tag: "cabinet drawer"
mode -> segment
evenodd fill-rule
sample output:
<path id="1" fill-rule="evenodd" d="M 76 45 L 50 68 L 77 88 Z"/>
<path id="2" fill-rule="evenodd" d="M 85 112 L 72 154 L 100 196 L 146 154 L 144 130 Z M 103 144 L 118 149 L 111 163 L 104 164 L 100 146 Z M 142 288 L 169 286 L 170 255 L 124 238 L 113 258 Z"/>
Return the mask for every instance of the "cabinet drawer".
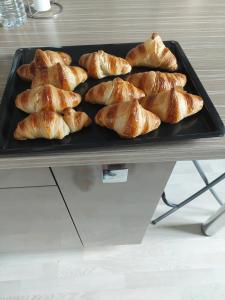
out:
<path id="1" fill-rule="evenodd" d="M 0 170 L 0 188 L 17 187 L 37 186 L 54 185 L 55 185 L 55 183 L 50 172 L 49 168 L 36 168 L 32 169 L 16 169 L 4 170 Z"/>
<path id="2" fill-rule="evenodd" d="M 36 187 L 32 188 L 4 189 L 0 190 L 0 252 L 17 251 L 62 249 L 80 247 L 81 243 L 77 234 L 74 226 L 67 211 L 64 203 L 56 187 Z"/>

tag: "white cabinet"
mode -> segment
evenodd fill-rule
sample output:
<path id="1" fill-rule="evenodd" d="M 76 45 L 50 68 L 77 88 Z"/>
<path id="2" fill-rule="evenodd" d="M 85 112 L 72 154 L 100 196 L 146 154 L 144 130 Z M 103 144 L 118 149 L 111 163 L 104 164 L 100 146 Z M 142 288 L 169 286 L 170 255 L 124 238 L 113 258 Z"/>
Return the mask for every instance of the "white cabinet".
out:
<path id="1" fill-rule="evenodd" d="M 65 205 L 57 188 L 58 187 L 41 187 L 23 188 L 1 189 L 0 192 L 0 252 L 37 250 L 64 249 L 82 247 L 78 236 Z"/>

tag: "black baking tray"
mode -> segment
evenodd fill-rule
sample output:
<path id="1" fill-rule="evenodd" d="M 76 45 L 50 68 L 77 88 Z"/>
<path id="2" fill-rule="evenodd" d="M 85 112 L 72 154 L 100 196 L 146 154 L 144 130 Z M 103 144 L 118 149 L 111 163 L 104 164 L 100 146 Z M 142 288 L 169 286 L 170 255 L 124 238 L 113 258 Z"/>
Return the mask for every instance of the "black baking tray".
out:
<path id="1" fill-rule="evenodd" d="M 22 64 L 32 62 L 36 48 L 21 48 L 16 51 L 4 93 L 0 108 L 0 154 L 15 154 L 24 155 L 38 153 L 46 153 L 67 151 L 86 150 L 96 148 L 111 148 L 118 149 L 125 146 L 136 147 L 140 145 L 151 145 L 156 142 L 187 140 L 199 138 L 206 138 L 220 136 L 224 135 L 224 126 L 214 106 L 188 60 L 181 47 L 176 41 L 166 41 L 165 44 L 175 55 L 178 61 L 178 72 L 184 73 L 187 77 L 187 84 L 184 88 L 189 92 L 199 95 L 204 99 L 204 105 L 203 110 L 191 117 L 185 119 L 176 125 L 172 125 L 163 123 L 157 130 L 134 139 L 121 139 L 114 131 L 100 127 L 94 123 L 89 127 L 77 133 L 71 134 L 62 140 L 47 140 L 41 139 L 22 141 L 18 141 L 13 138 L 13 133 L 18 122 L 28 115 L 15 107 L 15 101 L 16 95 L 30 87 L 30 83 L 21 80 L 16 73 L 16 69 Z M 82 46 L 67 46 L 58 48 L 50 47 L 40 48 L 44 50 L 49 49 L 57 51 L 58 50 L 69 53 L 72 57 L 72 65 L 78 65 L 79 58 L 82 54 L 95 51 L 100 49 L 120 57 L 125 57 L 128 51 L 138 43 L 125 43 L 123 44 L 86 45 Z M 83 96 L 89 88 L 102 81 L 110 80 L 114 77 L 108 77 L 101 80 L 89 79 L 74 90 Z M 87 112 L 90 117 L 94 120 L 94 116 L 101 106 L 83 102 L 75 109 Z M 151 70 L 151 68 L 138 68 L 133 68 L 132 73 Z M 123 79 L 127 76 L 121 76 Z M 160 71 L 166 71 L 161 69 Z"/>

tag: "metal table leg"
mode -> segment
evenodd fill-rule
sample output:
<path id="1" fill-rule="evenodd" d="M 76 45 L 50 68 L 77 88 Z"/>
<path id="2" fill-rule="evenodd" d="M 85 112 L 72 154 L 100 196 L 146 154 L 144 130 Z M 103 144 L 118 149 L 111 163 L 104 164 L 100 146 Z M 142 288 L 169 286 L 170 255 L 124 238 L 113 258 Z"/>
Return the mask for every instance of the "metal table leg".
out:
<path id="1" fill-rule="evenodd" d="M 193 163 L 195 166 L 199 174 L 205 183 L 207 187 L 209 183 L 209 182 L 200 165 L 198 162 L 199 161 L 194 160 Z M 223 203 L 220 199 L 218 195 L 216 193 L 213 188 L 209 188 L 209 190 L 213 196 L 217 201 L 220 205 L 223 205 Z"/>
<path id="2" fill-rule="evenodd" d="M 153 220 L 152 223 L 152 224 L 156 224 L 157 223 L 182 207 L 189 203 L 202 194 L 217 184 L 225 178 L 225 173 L 224 173 L 210 183 L 208 183 L 205 187 L 201 189 L 197 192 L 183 201 L 178 204 L 167 212 L 163 214 L 159 217 Z"/>
<path id="3" fill-rule="evenodd" d="M 199 161 L 194 160 L 192 161 L 198 172 L 201 177 L 206 185 L 207 187 L 209 184 L 209 182 L 203 170 L 198 162 Z M 167 206 L 172 207 L 176 207 L 179 205 L 174 203 L 173 203 L 168 200 L 166 196 L 165 191 L 164 191 L 161 197 L 163 201 Z M 223 203 L 220 199 L 216 192 L 215 192 L 213 188 L 209 188 L 209 190 L 220 205 L 223 205 Z"/>
<path id="4" fill-rule="evenodd" d="M 177 207 L 178 204 L 175 204 L 167 200 L 165 192 L 164 191 L 161 197 L 163 201 L 167 206 L 172 207 Z"/>
<path id="5" fill-rule="evenodd" d="M 225 226 L 225 203 L 219 210 L 204 223 L 201 226 L 202 231 L 205 235 L 210 236 L 217 232 L 219 230 L 223 227 Z"/>

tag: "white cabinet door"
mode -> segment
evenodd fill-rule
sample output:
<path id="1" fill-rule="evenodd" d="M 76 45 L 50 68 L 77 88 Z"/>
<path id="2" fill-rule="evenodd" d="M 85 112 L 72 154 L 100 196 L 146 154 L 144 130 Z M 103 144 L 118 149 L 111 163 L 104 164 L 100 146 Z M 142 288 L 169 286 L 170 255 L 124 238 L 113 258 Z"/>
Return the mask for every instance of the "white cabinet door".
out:
<path id="1" fill-rule="evenodd" d="M 59 192 L 58 191 L 57 187 L 37 187 L 33 188 L 0 189 L 0 252 L 39 250 L 64 249 L 81 247 L 81 243 L 71 219 Z"/>
<path id="2" fill-rule="evenodd" d="M 50 171 L 49 168 L 35 168 L 31 169 L 16 169 L 4 170 L 0 170 L 0 188 L 17 187 L 38 186 L 55 185 L 55 183 L 52 176 Z"/>

